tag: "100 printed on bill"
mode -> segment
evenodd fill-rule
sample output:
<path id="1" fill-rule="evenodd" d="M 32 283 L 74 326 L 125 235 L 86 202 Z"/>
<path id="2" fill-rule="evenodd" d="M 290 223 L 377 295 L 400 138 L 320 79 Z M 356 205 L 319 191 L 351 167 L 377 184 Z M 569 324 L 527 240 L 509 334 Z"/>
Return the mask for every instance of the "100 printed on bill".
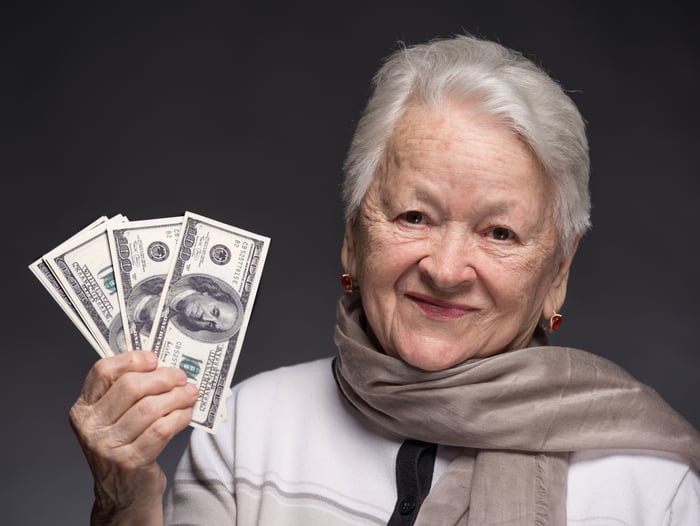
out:
<path id="1" fill-rule="evenodd" d="M 29 268 L 101 356 L 109 356 L 133 349 L 150 349 L 158 355 L 161 365 L 180 368 L 200 391 L 190 425 L 214 434 L 218 424 L 226 418 L 225 403 L 248 325 L 270 242 L 269 238 L 190 212 L 185 212 L 183 216 L 168 218 L 132 221 L 119 214 L 109 219 L 103 216 L 31 264 Z"/>

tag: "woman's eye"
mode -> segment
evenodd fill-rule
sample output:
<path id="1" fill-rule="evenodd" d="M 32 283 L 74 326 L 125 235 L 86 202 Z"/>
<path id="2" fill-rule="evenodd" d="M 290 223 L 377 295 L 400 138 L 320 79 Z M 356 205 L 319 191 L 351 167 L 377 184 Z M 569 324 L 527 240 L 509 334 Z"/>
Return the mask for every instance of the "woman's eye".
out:
<path id="1" fill-rule="evenodd" d="M 412 224 L 420 224 L 424 222 L 424 217 L 422 213 L 417 211 L 410 211 L 403 214 L 403 218 L 407 223 Z"/>
<path id="2" fill-rule="evenodd" d="M 511 239 L 514 237 L 514 233 L 506 228 L 502 227 L 497 227 L 492 229 L 490 233 L 492 238 L 499 241 L 506 241 Z"/>

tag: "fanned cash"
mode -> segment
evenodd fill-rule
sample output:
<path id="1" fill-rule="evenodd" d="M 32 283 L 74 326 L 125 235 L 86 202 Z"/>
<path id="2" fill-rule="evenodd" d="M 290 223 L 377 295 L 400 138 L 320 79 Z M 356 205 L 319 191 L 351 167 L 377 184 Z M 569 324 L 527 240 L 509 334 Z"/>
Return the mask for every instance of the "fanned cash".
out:
<path id="1" fill-rule="evenodd" d="M 107 223 L 103 223 L 75 236 L 44 256 L 44 260 L 53 273 L 101 349 L 104 356 L 121 353 L 126 350 L 112 263 L 107 236 Z M 107 222 L 121 222 L 126 219 L 122 216 L 117 216 Z"/>
<path id="2" fill-rule="evenodd" d="M 99 355 L 105 356 L 103 351 L 81 317 L 75 306 L 64 290 L 54 274 L 46 263 L 42 256 L 29 265 L 29 269 L 33 272 L 35 276 L 78 329 Z M 108 218 L 106 216 L 102 216 L 79 231 L 74 237 L 92 229 L 93 228 L 107 222 Z M 60 249 L 60 246 L 55 249 Z"/>
<path id="3" fill-rule="evenodd" d="M 120 224 L 110 223 L 107 229 L 110 251 L 114 267 L 117 293 L 122 322 L 123 323 L 126 349 L 150 349 L 149 337 L 164 284 L 175 253 L 175 247 L 183 220 L 181 217 L 134 221 Z"/>
<path id="4" fill-rule="evenodd" d="M 200 395 L 195 405 L 191 425 L 214 433 L 217 425 L 223 418 L 223 403 L 228 392 L 254 302 L 269 244 L 269 238 L 248 232 L 186 211 L 176 250 L 176 257 L 166 279 L 155 317 L 157 321 L 150 336 L 152 348 L 163 364 L 181 368 L 199 389 Z"/>
<path id="5" fill-rule="evenodd" d="M 125 216 L 101 217 L 43 256 L 30 264 L 29 268 L 97 352 L 104 357 L 120 353 L 128 349 L 152 349 L 159 357 L 161 364 L 180 368 L 199 389 L 200 395 L 195 405 L 191 425 L 214 433 L 218 423 L 225 418 L 225 401 L 242 345 L 269 245 L 270 239 L 189 212 L 182 217 L 129 222 Z"/>

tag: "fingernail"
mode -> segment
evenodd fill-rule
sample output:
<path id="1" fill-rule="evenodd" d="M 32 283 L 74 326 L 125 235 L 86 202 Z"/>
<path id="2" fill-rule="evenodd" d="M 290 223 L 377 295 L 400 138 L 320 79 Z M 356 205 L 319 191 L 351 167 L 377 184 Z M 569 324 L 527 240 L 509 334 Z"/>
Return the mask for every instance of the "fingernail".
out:
<path id="1" fill-rule="evenodd" d="M 198 391 L 199 393 L 197 386 L 194 384 L 188 383 L 186 386 L 186 388 L 189 394 L 193 396 L 198 395 Z"/>

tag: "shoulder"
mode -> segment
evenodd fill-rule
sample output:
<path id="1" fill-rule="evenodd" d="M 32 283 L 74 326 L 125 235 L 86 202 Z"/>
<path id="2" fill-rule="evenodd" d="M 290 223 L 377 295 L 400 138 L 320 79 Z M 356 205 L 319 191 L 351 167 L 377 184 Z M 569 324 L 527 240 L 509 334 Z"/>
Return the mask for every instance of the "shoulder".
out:
<path id="1" fill-rule="evenodd" d="M 401 442 L 381 436 L 361 423 L 348 408 L 333 378 L 332 357 L 260 373 L 235 385 L 226 405 L 226 417 L 214 435 L 198 430 L 193 431 L 187 454 L 176 475 L 177 488 L 184 488 L 188 477 L 197 479 L 197 489 L 205 487 L 212 494 L 221 486 L 225 495 L 218 500 L 234 499 L 239 523 L 351 524 L 385 523 L 395 500 L 395 475 L 393 462 Z M 265 510 L 267 519 L 262 521 L 259 512 Z"/>
<path id="2" fill-rule="evenodd" d="M 216 476 L 208 476 L 222 480 L 230 479 L 234 464 L 234 455 L 240 460 L 241 453 L 251 451 L 262 458 L 269 442 L 300 435 L 299 428 L 307 424 L 308 419 L 303 416 L 319 411 L 319 404 L 329 405 L 338 397 L 331 367 L 332 359 L 327 358 L 259 373 L 235 385 L 226 401 L 225 412 L 215 434 L 196 429 L 191 434 L 188 452 L 191 462 L 216 472 Z M 329 409 L 322 409 L 329 414 Z"/>
<path id="3" fill-rule="evenodd" d="M 256 434 L 263 432 L 272 433 L 284 428 L 289 430 L 308 427 L 308 416 L 316 414 L 337 414 L 340 402 L 340 398 L 332 370 L 332 357 L 284 367 L 260 373 L 241 382 L 233 387 L 231 396 L 227 403 L 227 409 L 232 417 L 227 424 L 231 426 L 249 426 L 251 422 L 255 422 Z"/>
<path id="4" fill-rule="evenodd" d="M 310 376 L 316 377 L 319 376 L 326 377 L 330 374 L 332 378 L 332 356 L 311 361 L 288 366 L 285 366 L 261 372 L 235 385 L 234 389 L 254 388 L 263 385 L 267 385 L 281 381 L 286 382 L 293 382 L 306 379 Z"/>
<path id="5" fill-rule="evenodd" d="M 289 395 L 293 395 L 298 403 L 298 397 L 304 398 L 307 394 L 336 389 L 332 368 L 332 358 L 325 358 L 317 360 L 279 368 L 263 372 L 244 380 L 233 387 L 232 391 L 233 397 L 239 400 L 252 396 L 256 396 L 256 405 L 266 399 L 273 399 L 277 402 L 289 401 Z M 284 400 L 275 400 L 281 396 Z"/>
<path id="6" fill-rule="evenodd" d="M 579 524 L 687 525 L 700 524 L 700 477 L 684 460 L 676 455 L 643 450 L 589 450 L 573 453 L 570 458 L 567 506 L 569 520 Z M 608 517 L 607 523 L 600 517 Z"/>
<path id="7" fill-rule="evenodd" d="M 379 435 L 358 419 L 353 411 L 348 411 L 348 406 L 336 384 L 332 368 L 332 357 L 292 366 L 280 368 L 256 375 L 236 386 L 227 404 L 228 418 L 222 423 L 217 435 L 234 437 L 237 461 L 239 465 L 259 466 L 263 463 L 279 471 L 283 465 L 296 474 L 300 458 L 314 459 L 321 465 L 336 459 L 340 450 L 349 458 L 367 454 L 366 448 L 372 448 L 381 456 L 388 452 L 395 452 L 398 442 Z"/>

